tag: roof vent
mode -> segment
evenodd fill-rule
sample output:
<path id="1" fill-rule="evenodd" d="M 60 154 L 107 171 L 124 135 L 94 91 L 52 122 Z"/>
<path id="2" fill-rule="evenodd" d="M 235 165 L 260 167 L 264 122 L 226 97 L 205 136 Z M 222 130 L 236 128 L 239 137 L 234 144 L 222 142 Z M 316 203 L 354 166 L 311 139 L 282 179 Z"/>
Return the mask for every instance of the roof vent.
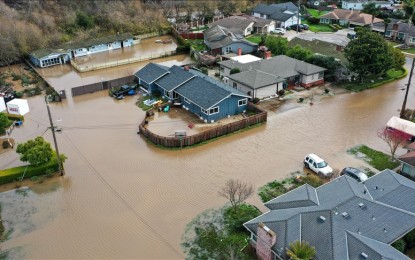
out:
<path id="1" fill-rule="evenodd" d="M 362 192 L 365 194 L 368 192 L 365 190 Z"/>
<path id="2" fill-rule="evenodd" d="M 351 217 L 350 216 L 347 212 L 343 212 L 342 215 L 343 217 L 347 219 Z"/>
<path id="3" fill-rule="evenodd" d="M 376 218 L 373 214 L 372 216 L 372 220 L 376 220 Z"/>
<path id="4" fill-rule="evenodd" d="M 368 259 L 368 255 L 365 253 L 363 252 L 359 255 L 364 259 Z"/>
<path id="5" fill-rule="evenodd" d="M 359 203 L 358 206 L 362 209 L 366 208 L 366 205 L 363 203 Z"/>
<path id="6" fill-rule="evenodd" d="M 383 230 L 386 234 L 387 231 L 385 227 Z"/>
<path id="7" fill-rule="evenodd" d="M 377 184 L 374 188 L 376 190 L 379 188 Z"/>
<path id="8" fill-rule="evenodd" d="M 318 220 L 321 222 L 325 222 L 326 218 L 324 216 L 320 216 Z"/>
<path id="9" fill-rule="evenodd" d="M 358 235 L 359 234 L 361 234 L 361 232 L 359 228 L 357 230 Z"/>

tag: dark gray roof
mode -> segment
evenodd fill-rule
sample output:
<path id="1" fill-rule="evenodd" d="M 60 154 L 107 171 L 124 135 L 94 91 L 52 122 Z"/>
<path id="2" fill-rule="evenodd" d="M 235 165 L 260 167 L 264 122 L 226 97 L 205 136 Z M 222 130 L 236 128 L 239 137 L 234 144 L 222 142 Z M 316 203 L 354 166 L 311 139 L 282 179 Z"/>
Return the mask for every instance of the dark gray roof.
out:
<path id="1" fill-rule="evenodd" d="M 47 56 L 54 54 L 68 54 L 69 50 L 59 49 L 52 49 L 47 48 L 43 49 L 40 49 L 35 51 L 29 54 L 35 58 L 40 59 L 41 59 Z"/>
<path id="2" fill-rule="evenodd" d="M 209 24 L 209 26 L 219 25 L 228 29 L 235 33 L 243 34 L 243 31 L 252 24 L 255 22 L 251 20 L 241 16 L 231 16 L 226 18 L 225 18 Z"/>
<path id="3" fill-rule="evenodd" d="M 208 109 L 222 100 L 231 95 L 232 94 L 228 91 L 219 87 L 212 83 L 200 77 L 196 77 L 180 86 L 176 91 L 179 94 L 204 109 Z"/>
<path id="4" fill-rule="evenodd" d="M 340 177 L 315 189 L 316 197 L 312 198 L 312 187 L 299 188 L 264 204 L 272 210 L 244 224 L 246 228 L 255 234 L 258 223 L 262 223 L 275 232 L 278 238 L 277 244 L 272 247 L 274 251 L 286 248 L 293 240 L 304 240 L 315 246 L 317 254 L 315 259 L 345 259 L 346 254 L 351 259 L 359 259 L 361 253 L 367 254 L 370 259 L 408 259 L 388 245 L 404 235 L 415 227 L 415 206 L 411 206 L 415 193 L 415 183 L 389 170 L 386 170 L 368 179 L 365 183 L 360 183 L 347 176 Z M 280 207 L 290 203 L 292 208 L 284 208 Z"/>
<path id="5" fill-rule="evenodd" d="M 264 4 L 258 4 L 253 10 L 253 12 L 268 15 L 270 19 L 276 20 L 279 21 L 285 21 L 292 17 L 292 16 L 296 15 L 297 10 L 297 6 L 295 5 L 291 2 L 287 2 L 285 3 L 268 5 Z M 285 13 L 283 12 L 288 11 L 292 13 Z"/>
<path id="6" fill-rule="evenodd" d="M 315 188 L 307 184 L 300 187 L 280 196 L 269 201 L 264 204 L 266 207 L 272 210 L 288 208 L 296 208 L 301 207 L 314 206 L 318 205 L 318 201 L 316 192 Z"/>
<path id="7" fill-rule="evenodd" d="M 386 259 L 395 260 L 393 259 L 400 260 L 409 260 L 410 258 L 398 251 L 396 249 L 389 245 L 356 233 L 351 232 L 347 232 L 348 253 L 349 259 L 362 259 L 362 253 L 363 253 L 369 256 L 369 259 Z"/>
<path id="8" fill-rule="evenodd" d="M 135 73 L 134 75 L 144 81 L 150 84 L 151 83 L 158 79 L 162 76 L 168 73 L 168 70 L 163 66 L 154 63 L 150 63 Z"/>
<path id="9" fill-rule="evenodd" d="M 309 75 L 325 71 L 326 69 L 306 62 L 294 59 L 284 55 L 279 55 L 271 58 L 247 63 L 241 63 L 231 60 L 219 62 L 219 64 L 230 69 L 234 68 L 238 68 L 242 71 L 240 72 L 252 70 L 259 71 L 280 77 L 281 78 L 287 78 L 301 74 Z M 235 77 L 236 73 L 231 76 Z"/>
<path id="10" fill-rule="evenodd" d="M 161 78 L 154 82 L 158 85 L 167 91 L 170 91 L 192 78 L 195 76 L 182 68 L 176 65 L 175 65 L 168 69 L 170 73 Z"/>
<path id="11" fill-rule="evenodd" d="M 246 71 L 239 73 L 234 74 L 227 76 L 231 79 L 235 81 L 245 85 L 253 89 L 255 89 L 267 86 L 278 83 L 279 82 L 285 81 L 285 79 L 283 78 L 256 70 L 248 70 L 250 71 Z"/>
<path id="12" fill-rule="evenodd" d="M 397 32 L 401 33 L 406 34 L 408 33 L 408 23 L 404 23 L 406 22 L 399 20 L 395 19 L 390 23 L 388 24 L 387 31 L 393 31 L 393 29 L 397 29 Z M 409 35 L 413 37 L 415 36 L 415 26 L 412 26 L 409 28 Z M 394 24 L 398 25 L 397 26 L 397 28 L 394 28 Z"/>

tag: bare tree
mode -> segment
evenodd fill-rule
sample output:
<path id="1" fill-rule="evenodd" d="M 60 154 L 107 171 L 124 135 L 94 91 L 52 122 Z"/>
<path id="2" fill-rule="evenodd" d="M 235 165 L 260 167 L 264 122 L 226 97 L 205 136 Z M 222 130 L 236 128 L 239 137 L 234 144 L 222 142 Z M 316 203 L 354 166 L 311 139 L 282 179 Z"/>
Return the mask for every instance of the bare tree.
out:
<path id="1" fill-rule="evenodd" d="M 241 180 L 229 179 L 221 189 L 219 192 L 219 195 L 229 200 L 234 210 L 235 211 L 236 211 L 238 206 L 242 203 L 254 193 L 254 185 L 240 181 Z"/>
<path id="2" fill-rule="evenodd" d="M 395 158 L 395 153 L 398 147 L 406 143 L 410 137 L 410 135 L 402 131 L 405 127 L 401 127 L 401 130 L 393 129 L 388 127 L 384 127 L 380 129 L 379 129 L 377 134 L 379 138 L 386 142 L 387 145 L 389 146 L 393 161 Z"/>

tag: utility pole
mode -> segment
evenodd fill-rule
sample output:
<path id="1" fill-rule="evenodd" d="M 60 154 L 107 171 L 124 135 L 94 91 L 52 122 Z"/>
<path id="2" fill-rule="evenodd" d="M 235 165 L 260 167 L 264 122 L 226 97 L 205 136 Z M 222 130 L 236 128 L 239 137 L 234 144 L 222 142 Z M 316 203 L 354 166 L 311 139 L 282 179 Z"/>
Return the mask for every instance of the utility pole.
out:
<path id="1" fill-rule="evenodd" d="M 400 118 L 403 118 L 405 113 L 407 100 L 408 95 L 411 82 L 412 77 L 415 64 L 415 58 L 413 58 L 412 63 L 411 70 L 410 72 L 408 81 L 405 95 L 401 110 L 400 114 Z"/>
<path id="2" fill-rule="evenodd" d="M 297 24 L 296 33 L 300 32 L 299 31 L 300 17 L 300 10 L 301 0 L 298 0 L 298 4 L 297 15 Z"/>
<path id="3" fill-rule="evenodd" d="M 48 102 L 46 97 L 45 96 L 45 101 L 47 108 L 50 123 L 50 127 L 51 129 L 54 142 L 55 149 L 57 156 L 57 158 L 59 170 L 60 175 L 62 176 L 65 174 L 64 171 L 59 152 L 56 138 L 55 133 L 55 127 L 54 127 L 52 118 Z"/>

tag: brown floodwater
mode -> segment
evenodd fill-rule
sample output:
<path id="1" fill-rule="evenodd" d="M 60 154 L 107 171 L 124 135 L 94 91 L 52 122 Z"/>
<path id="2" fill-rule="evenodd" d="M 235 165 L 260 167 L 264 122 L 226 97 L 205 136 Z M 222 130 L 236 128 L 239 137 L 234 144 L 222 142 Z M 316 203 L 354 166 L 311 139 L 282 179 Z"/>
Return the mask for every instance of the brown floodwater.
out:
<path id="1" fill-rule="evenodd" d="M 217 195 L 219 188 L 230 178 L 240 179 L 254 184 L 257 188 L 272 180 L 284 178 L 292 172 L 302 169 L 302 160 L 307 153 L 314 152 L 326 159 L 333 168 L 341 169 L 346 166 L 369 166 L 345 152 L 350 148 L 362 143 L 387 153 L 387 146 L 376 135 L 376 131 L 384 125 L 391 116 L 398 115 L 404 95 L 403 87 L 407 78 L 359 93 L 345 93 L 322 99 L 316 99 L 313 106 L 298 106 L 294 101 L 283 104 L 277 112 L 270 112 L 267 124 L 242 133 L 229 136 L 196 148 L 172 151 L 156 148 L 137 135 L 138 126 L 145 114 L 134 105 L 136 96 L 117 101 L 109 97 L 105 91 L 74 97 L 72 101 L 50 105 L 54 120 L 62 132 L 57 134 L 60 151 L 69 158 L 65 164 L 66 175 L 31 187 L 18 193 L 14 190 L 0 193 L 3 220 L 7 229 L 11 231 L 6 242 L 2 242 L 2 250 L 9 251 L 9 258 L 67 259 L 94 258 L 179 259 L 185 258 L 180 245 L 181 238 L 187 223 L 204 210 L 221 206 L 227 201 Z M 23 125 L 11 134 L 18 143 L 42 134 L 48 141 L 52 141 L 50 131 L 44 132 L 48 125 L 46 109 L 41 96 L 29 98 L 30 111 Z M 21 165 L 15 152 L 10 151 L 0 156 L 0 168 Z M 257 195 L 247 201 L 265 210 Z M 414 108 L 415 92 L 413 88 L 409 96 L 408 107 Z"/>

